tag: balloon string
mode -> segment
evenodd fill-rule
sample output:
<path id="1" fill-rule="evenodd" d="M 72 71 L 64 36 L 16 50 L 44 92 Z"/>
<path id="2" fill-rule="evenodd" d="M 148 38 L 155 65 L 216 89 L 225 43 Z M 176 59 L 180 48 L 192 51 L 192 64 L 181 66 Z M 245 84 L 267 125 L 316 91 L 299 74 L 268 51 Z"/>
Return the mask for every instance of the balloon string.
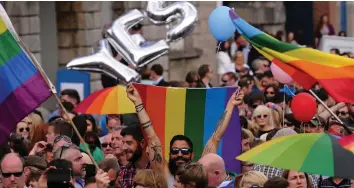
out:
<path id="1" fill-rule="evenodd" d="M 221 43 L 220 41 L 217 46 L 217 47 L 216 51 L 219 52 Z"/>

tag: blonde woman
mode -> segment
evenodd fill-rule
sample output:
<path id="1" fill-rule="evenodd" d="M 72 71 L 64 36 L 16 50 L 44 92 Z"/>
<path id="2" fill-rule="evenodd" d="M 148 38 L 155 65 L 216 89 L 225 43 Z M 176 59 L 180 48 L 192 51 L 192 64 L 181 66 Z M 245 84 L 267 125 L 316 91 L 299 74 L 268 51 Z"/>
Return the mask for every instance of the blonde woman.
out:
<path id="1" fill-rule="evenodd" d="M 43 122 L 42 117 L 39 115 L 35 113 L 32 113 L 28 115 L 28 119 L 29 118 L 33 121 L 31 122 L 33 123 L 29 124 L 30 132 L 30 138 L 33 138 L 35 130 L 37 129 L 38 125 L 42 124 Z"/>
<path id="2" fill-rule="evenodd" d="M 161 171 L 154 169 L 147 169 L 143 170 L 138 170 L 137 173 L 134 178 L 134 187 L 137 188 L 168 188 L 168 186 L 167 181 L 165 176 Z"/>
<path id="3" fill-rule="evenodd" d="M 256 127 L 260 130 L 258 130 L 258 134 L 256 134 L 256 137 L 260 138 L 263 134 L 271 132 L 275 127 L 274 122 L 274 118 L 271 109 L 264 105 L 258 105 L 254 111 L 253 110 L 252 118 L 255 123 Z"/>
<path id="4" fill-rule="evenodd" d="M 264 183 L 267 181 L 267 177 L 262 173 L 257 171 L 250 171 L 245 173 L 244 173 L 240 181 L 239 187 L 242 188 L 250 188 L 255 185 L 258 185 L 259 187 L 263 187 Z"/>

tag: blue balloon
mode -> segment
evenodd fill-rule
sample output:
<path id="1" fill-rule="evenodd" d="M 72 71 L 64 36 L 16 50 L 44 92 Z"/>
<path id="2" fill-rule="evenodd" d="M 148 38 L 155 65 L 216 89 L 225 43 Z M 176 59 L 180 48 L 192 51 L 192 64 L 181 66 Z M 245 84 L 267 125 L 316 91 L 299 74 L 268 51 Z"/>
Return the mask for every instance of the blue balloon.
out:
<path id="1" fill-rule="evenodd" d="M 225 6 L 220 6 L 213 10 L 209 17 L 208 23 L 209 29 L 214 38 L 218 41 L 221 42 L 225 41 L 232 37 L 236 29 L 229 15 L 229 12 L 230 8 Z"/>

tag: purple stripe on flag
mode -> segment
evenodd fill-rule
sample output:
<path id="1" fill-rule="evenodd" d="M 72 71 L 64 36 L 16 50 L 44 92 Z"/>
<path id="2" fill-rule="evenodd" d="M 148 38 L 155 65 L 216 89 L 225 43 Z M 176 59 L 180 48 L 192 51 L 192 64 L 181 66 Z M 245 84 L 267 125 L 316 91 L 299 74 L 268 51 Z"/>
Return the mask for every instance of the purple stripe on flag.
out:
<path id="1" fill-rule="evenodd" d="M 49 88 L 39 72 L 25 82 L 11 93 L 0 105 L 0 143 L 6 140 L 6 139 L 15 128 L 17 123 L 30 113 L 42 103 L 51 96 L 51 92 L 50 92 Z"/>
<path id="2" fill-rule="evenodd" d="M 235 159 L 237 156 L 241 154 L 241 127 L 240 123 L 239 112 L 237 108 L 236 107 L 233 113 L 228 127 L 223 137 L 222 152 L 222 156 L 225 162 L 226 168 L 228 170 L 237 173 L 241 173 L 241 162 Z M 230 98 L 235 90 L 235 88 L 228 88 L 226 93 L 227 97 L 225 98 Z"/>

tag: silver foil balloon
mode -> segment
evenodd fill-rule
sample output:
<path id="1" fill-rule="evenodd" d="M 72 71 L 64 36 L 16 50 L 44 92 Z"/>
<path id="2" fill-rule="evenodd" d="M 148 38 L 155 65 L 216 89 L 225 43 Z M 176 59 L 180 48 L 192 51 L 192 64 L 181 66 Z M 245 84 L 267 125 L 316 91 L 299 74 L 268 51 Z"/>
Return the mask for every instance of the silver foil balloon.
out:
<path id="1" fill-rule="evenodd" d="M 149 17 L 150 21 L 157 25 L 161 25 L 168 24 L 177 19 L 180 18 L 181 22 L 177 25 L 171 28 L 167 32 L 166 41 L 169 42 L 178 40 L 190 34 L 193 30 L 196 24 L 197 20 L 197 11 L 194 5 L 186 1 L 176 2 L 168 6 L 164 7 L 165 1 L 156 1 L 152 0 L 147 3 L 146 14 Z"/>
<path id="2" fill-rule="evenodd" d="M 108 41 L 104 39 L 100 41 L 99 50 L 98 52 L 94 54 L 89 56 L 81 57 L 74 59 L 67 64 L 66 68 L 74 70 L 102 73 L 107 75 L 113 78 L 121 81 L 125 84 L 132 82 L 136 82 L 140 80 L 140 75 L 134 70 L 126 66 L 114 58 L 110 49 Z"/>
<path id="3" fill-rule="evenodd" d="M 114 48 L 119 54 L 123 58 L 130 64 L 134 66 L 139 68 L 144 66 L 155 60 L 160 57 L 168 53 L 169 45 L 163 40 L 161 40 L 148 46 L 142 47 L 138 45 L 132 40 L 131 36 L 128 31 L 130 28 L 144 19 L 144 16 L 139 10 L 135 9 L 128 12 L 113 22 L 112 27 L 107 30 L 107 34 L 108 38 L 107 39 Z"/>

